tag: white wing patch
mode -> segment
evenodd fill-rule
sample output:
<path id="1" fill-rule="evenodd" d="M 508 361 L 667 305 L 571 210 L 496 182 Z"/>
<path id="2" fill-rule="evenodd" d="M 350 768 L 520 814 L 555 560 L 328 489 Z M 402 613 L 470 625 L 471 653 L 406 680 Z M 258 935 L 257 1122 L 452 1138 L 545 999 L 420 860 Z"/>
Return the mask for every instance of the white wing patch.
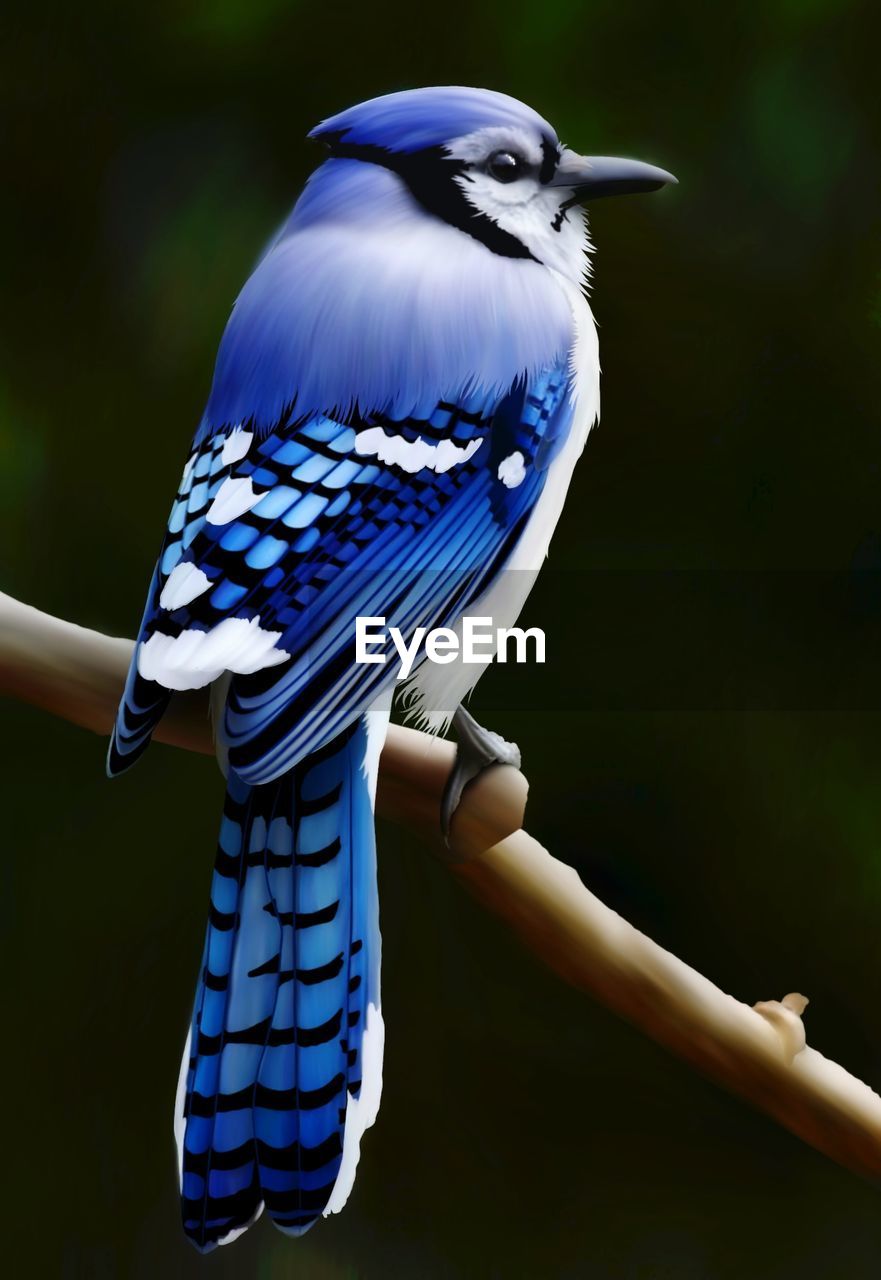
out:
<path id="1" fill-rule="evenodd" d="M 163 587 L 159 600 L 160 607 L 168 611 L 173 611 L 190 603 L 211 586 L 210 580 L 204 572 L 192 563 L 178 563 L 173 569 Z"/>
<path id="2" fill-rule="evenodd" d="M 255 494 L 250 476 L 246 477 L 228 477 L 218 491 L 206 516 L 206 520 L 209 524 L 220 525 L 228 524 L 247 512 L 259 501 L 262 495 Z"/>
<path id="3" fill-rule="evenodd" d="M 253 433 L 245 431 L 241 428 L 236 428 L 226 437 L 221 453 L 221 462 L 225 465 L 232 465 L 245 457 L 253 440 Z"/>
<path id="4" fill-rule="evenodd" d="M 357 433 L 355 441 L 355 453 L 361 456 L 375 456 L 386 465 L 396 465 L 412 475 L 426 467 L 439 475 L 469 460 L 483 444 L 483 439 L 472 440 L 462 447 L 449 440 L 444 440 L 435 445 L 421 439 L 409 441 L 398 435 L 388 435 L 382 427 L 372 427 Z"/>
<path id="5" fill-rule="evenodd" d="M 261 629 L 258 619 L 226 618 L 209 631 L 185 630 L 175 637 L 156 632 L 138 648 L 138 671 L 143 678 L 157 682 L 166 688 L 178 691 L 201 688 L 212 682 L 225 672 L 246 675 L 282 663 L 291 655 L 275 646 L 282 632 Z"/>
<path id="6" fill-rule="evenodd" d="M 520 451 L 516 451 L 502 460 L 498 467 L 497 478 L 509 489 L 516 488 L 522 483 L 526 476 L 524 455 Z"/>

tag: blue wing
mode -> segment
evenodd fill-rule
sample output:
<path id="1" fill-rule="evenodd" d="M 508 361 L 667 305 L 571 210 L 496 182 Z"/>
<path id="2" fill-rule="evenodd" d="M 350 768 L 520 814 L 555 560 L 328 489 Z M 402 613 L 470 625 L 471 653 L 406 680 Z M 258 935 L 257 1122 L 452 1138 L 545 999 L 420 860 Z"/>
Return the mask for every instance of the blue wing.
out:
<path id="1" fill-rule="evenodd" d="M 222 731 L 231 767 L 250 785 L 272 781 L 351 724 L 394 679 L 394 664 L 362 665 L 354 662 L 355 617 L 381 616 L 407 636 L 416 626 L 448 626 L 480 595 L 506 563 L 543 488 L 550 462 L 566 438 L 572 417 L 568 371 L 563 363 L 528 384 L 516 385 L 501 402 L 440 403 L 423 416 L 395 422 L 378 414 L 347 423 L 323 416 L 281 421 L 260 437 L 244 428 L 217 433 L 202 444 L 187 464 L 150 593 L 108 763 L 112 773 L 124 768 L 143 750 L 172 690 L 201 687 L 228 671 L 232 676 Z"/>

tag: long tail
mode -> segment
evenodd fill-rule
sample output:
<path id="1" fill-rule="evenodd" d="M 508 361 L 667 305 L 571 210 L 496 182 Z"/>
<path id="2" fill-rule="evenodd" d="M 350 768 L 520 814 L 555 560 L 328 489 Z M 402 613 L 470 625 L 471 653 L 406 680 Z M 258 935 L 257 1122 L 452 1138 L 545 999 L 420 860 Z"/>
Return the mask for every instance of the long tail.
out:
<path id="1" fill-rule="evenodd" d="M 190 1035 L 183 1057 L 176 1118 L 184 1229 L 197 1248 L 206 1251 L 241 1234 L 265 1207 L 280 1230 L 302 1235 L 319 1216 L 340 1210 L 352 1188 L 362 1132 L 376 1119 L 381 1087 L 383 1035 L 379 988 L 380 955 L 371 784 L 365 772 L 368 738 L 366 717 L 276 782 L 252 788 L 230 774 L 214 875 L 209 922 Z"/>

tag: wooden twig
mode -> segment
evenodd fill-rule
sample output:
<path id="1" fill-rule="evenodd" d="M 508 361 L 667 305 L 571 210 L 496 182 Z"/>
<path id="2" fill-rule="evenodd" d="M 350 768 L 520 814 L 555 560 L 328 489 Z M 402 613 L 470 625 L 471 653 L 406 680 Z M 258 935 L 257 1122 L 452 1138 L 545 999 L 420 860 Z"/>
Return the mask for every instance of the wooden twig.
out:
<path id="1" fill-rule="evenodd" d="M 446 850 L 438 834 L 439 799 L 454 756 L 452 743 L 393 725 L 382 757 L 377 805 L 381 815 L 406 826 L 448 863 L 449 869 L 485 906 L 504 919 L 525 943 L 565 980 L 586 991 L 707 1076 L 735 1092 L 843 1166 L 871 1178 L 881 1176 L 881 1096 L 806 1044 L 802 1017 L 807 1000 L 795 993 L 750 1007 L 734 999 L 632 927 L 587 890 L 574 870 L 556 860 L 521 828 L 528 784 L 519 772 L 508 767 L 491 770 L 468 788 L 455 820 L 450 850 Z M 5 596 L 0 596 L 0 690 L 94 731 L 108 734 L 133 647 L 129 640 L 113 639 L 46 615 Z M 205 697 L 178 694 L 157 733 L 160 740 L 195 751 L 213 750 Z"/>

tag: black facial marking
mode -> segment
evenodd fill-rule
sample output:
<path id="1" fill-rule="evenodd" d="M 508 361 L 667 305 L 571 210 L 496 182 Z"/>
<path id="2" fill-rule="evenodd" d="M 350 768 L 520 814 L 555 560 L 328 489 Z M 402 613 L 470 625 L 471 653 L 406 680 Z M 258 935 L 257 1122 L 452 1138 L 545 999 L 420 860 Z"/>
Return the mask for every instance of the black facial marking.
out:
<path id="1" fill-rule="evenodd" d="M 550 182 L 553 177 L 560 159 L 559 147 L 547 138 L 542 138 L 542 161 L 539 173 L 539 180 L 544 184 Z"/>
<path id="2" fill-rule="evenodd" d="M 556 214 L 551 223 L 552 230 L 560 232 L 563 224 L 567 219 L 568 212 L 570 208 L 579 203 L 579 197 L 575 195 L 562 202 Z"/>
<path id="3" fill-rule="evenodd" d="M 473 237 L 499 256 L 537 260 L 527 247 L 516 237 L 503 229 L 491 218 L 478 210 L 469 202 L 456 179 L 467 175 L 465 163 L 449 156 L 440 146 L 409 154 L 394 153 L 378 145 L 347 143 L 343 136 L 328 134 L 321 139 L 327 144 L 331 158 L 350 158 L 377 164 L 399 175 L 419 202 L 425 208 L 451 225 Z"/>

